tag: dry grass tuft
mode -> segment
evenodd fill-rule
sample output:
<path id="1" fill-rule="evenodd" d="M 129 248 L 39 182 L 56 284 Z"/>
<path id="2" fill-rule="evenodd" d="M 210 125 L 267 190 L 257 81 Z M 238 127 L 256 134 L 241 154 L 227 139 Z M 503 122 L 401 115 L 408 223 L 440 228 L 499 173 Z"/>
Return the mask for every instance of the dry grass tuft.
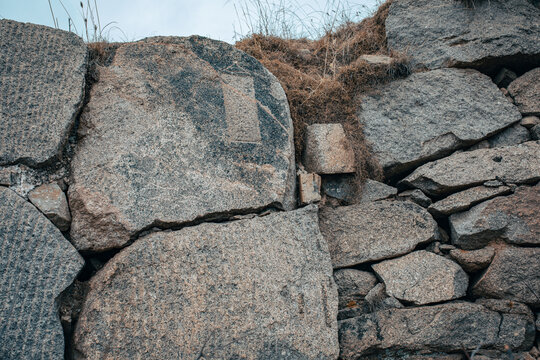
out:
<path id="1" fill-rule="evenodd" d="M 279 79 L 287 95 L 294 125 L 297 162 L 301 162 L 301 157 L 304 147 L 304 134 L 306 126 L 316 123 L 341 123 L 354 148 L 358 170 L 356 176 L 358 186 L 367 178 L 382 179 L 383 175 L 379 165 L 372 155 L 364 136 L 356 114 L 360 104 L 359 95 L 373 90 L 376 86 L 409 73 L 406 59 L 402 56 L 388 53 L 384 23 L 392 0 L 389 0 L 380 7 L 373 17 L 366 19 L 359 23 L 346 23 L 318 40 L 296 39 L 284 39 L 271 36 L 253 35 L 236 43 L 236 47 L 255 57 Z M 394 59 L 390 65 L 371 65 L 358 58 L 365 54 L 391 55 Z"/>

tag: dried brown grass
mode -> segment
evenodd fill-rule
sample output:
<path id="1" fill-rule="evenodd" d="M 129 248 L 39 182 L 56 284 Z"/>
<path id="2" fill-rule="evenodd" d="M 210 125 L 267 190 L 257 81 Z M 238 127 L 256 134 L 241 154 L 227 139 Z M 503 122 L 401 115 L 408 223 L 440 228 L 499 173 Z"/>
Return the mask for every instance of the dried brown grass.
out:
<path id="1" fill-rule="evenodd" d="M 371 91 L 379 85 L 408 73 L 407 60 L 402 56 L 387 53 L 385 23 L 391 0 L 387 0 L 372 17 L 366 19 L 359 23 L 347 23 L 317 40 L 297 39 L 284 39 L 271 36 L 253 35 L 236 43 L 236 47 L 255 57 L 278 78 L 287 95 L 294 125 L 297 162 L 301 163 L 301 157 L 304 147 L 304 134 L 306 126 L 316 123 L 341 123 L 354 148 L 357 166 L 356 178 L 358 186 L 367 178 L 382 180 L 383 174 L 381 168 L 373 156 L 365 139 L 356 113 L 360 105 L 359 95 Z M 382 66 L 373 66 L 358 58 L 365 54 L 391 55 L 393 59 L 392 65 Z"/>

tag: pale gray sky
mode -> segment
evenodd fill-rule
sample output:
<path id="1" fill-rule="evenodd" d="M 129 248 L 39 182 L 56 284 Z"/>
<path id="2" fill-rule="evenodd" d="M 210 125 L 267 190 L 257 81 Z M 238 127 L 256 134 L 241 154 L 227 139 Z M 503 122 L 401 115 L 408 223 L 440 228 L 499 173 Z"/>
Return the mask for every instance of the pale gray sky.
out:
<path id="1" fill-rule="evenodd" d="M 263 4 L 268 10 L 267 15 L 271 17 L 270 22 L 295 26 L 302 24 L 310 31 L 320 28 L 320 23 L 330 23 L 335 14 L 331 10 L 337 7 L 346 8 L 348 14 L 356 21 L 370 14 L 380 2 L 379 0 L 342 1 L 338 0 L 323 1 L 317 0 L 307 1 L 297 0 L 153 0 L 89 0 L 92 7 L 96 1 L 102 27 L 113 21 L 106 29 L 111 30 L 106 35 L 110 41 L 131 41 L 150 36 L 161 35 L 169 35 L 184 36 L 196 34 L 233 43 L 236 33 L 246 34 L 250 29 L 246 21 L 249 17 L 253 23 L 257 19 L 255 3 Z M 48 0 L 0 0 L 0 17 L 9 19 L 46 25 L 54 27 Z M 79 34 L 86 39 L 79 0 L 50 0 L 59 28 L 68 30 L 68 16 L 60 4 L 63 4 L 75 22 Z M 243 9 L 247 9 L 252 15 L 244 16 Z M 279 20 L 284 13 L 288 16 L 286 20 Z M 287 12 L 278 12 L 277 8 L 285 8 Z M 88 0 L 82 0 L 86 8 Z"/>

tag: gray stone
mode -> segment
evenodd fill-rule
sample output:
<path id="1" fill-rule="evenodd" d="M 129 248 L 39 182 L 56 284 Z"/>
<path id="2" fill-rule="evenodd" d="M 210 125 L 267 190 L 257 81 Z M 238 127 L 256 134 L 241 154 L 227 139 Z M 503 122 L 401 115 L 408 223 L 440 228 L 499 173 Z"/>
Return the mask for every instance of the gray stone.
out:
<path id="1" fill-rule="evenodd" d="M 480 149 L 487 149 L 491 147 L 489 142 L 488 140 L 484 140 L 480 142 L 479 142 L 472 146 L 466 149 L 466 151 L 472 151 Z"/>
<path id="2" fill-rule="evenodd" d="M 530 135 L 528 130 L 524 127 L 519 124 L 515 124 L 500 133 L 490 138 L 488 141 L 490 145 L 490 148 L 494 148 L 506 146 L 510 146 L 517 145 L 530 140 Z"/>
<path id="3" fill-rule="evenodd" d="M 380 182 L 369 179 L 367 179 L 363 185 L 360 197 L 359 202 L 368 202 L 386 199 L 393 197 L 397 194 L 397 189 L 393 187 Z"/>
<path id="4" fill-rule="evenodd" d="M 501 314 L 490 310 L 481 305 L 462 302 L 454 302 L 440 305 L 401 309 L 392 309 L 364 315 L 339 322 L 340 344 L 340 358 L 347 360 L 364 359 L 367 355 L 380 351 L 390 358 L 399 358 L 399 354 L 405 351 L 426 351 L 461 352 L 465 349 L 471 351 L 478 347 L 503 350 L 506 344 L 512 351 L 521 350 L 527 350 L 533 345 L 534 337 L 534 325 L 527 316 L 516 314 Z"/>
<path id="5" fill-rule="evenodd" d="M 398 198 L 407 199 L 425 208 L 427 208 L 431 205 L 432 201 L 431 199 L 424 194 L 421 190 L 415 189 L 413 190 L 408 190 L 404 191 L 399 194 L 398 193 Z"/>
<path id="6" fill-rule="evenodd" d="M 24 163 L 33 167 L 51 163 L 57 160 L 62 151 L 83 102 L 88 51 L 84 41 L 73 33 L 28 23 L 21 23 L 9 20 L 0 20 L 0 86 L 2 90 L 0 94 L 0 164 Z"/>
<path id="7" fill-rule="evenodd" d="M 90 100 L 81 117 L 80 138 L 72 164 L 72 182 L 68 192 L 72 216 L 71 237 L 76 247 L 81 250 L 100 251 L 123 246 L 143 231 L 155 226 L 173 226 L 213 218 L 222 219 L 240 213 L 253 212 L 269 206 L 291 209 L 296 203 L 294 192 L 296 187 L 292 123 L 285 94 L 278 81 L 256 60 L 228 44 L 199 37 L 181 38 L 159 38 L 120 45 L 110 65 L 99 69 L 100 81 L 93 86 Z"/>
<path id="8" fill-rule="evenodd" d="M 326 195 L 336 199 L 341 200 L 347 203 L 351 204 L 356 202 L 357 196 L 357 191 L 356 178 L 354 174 L 342 174 L 338 175 L 327 175 L 322 177 L 322 190 Z"/>
<path id="9" fill-rule="evenodd" d="M 225 223 L 206 223 L 172 232 L 159 232 L 140 239 L 114 257 L 90 282 L 90 289 L 75 331 L 74 342 L 80 358 L 99 358 L 132 359 L 135 355 L 146 354 L 155 359 L 240 359 L 336 359 L 338 355 L 337 320 L 338 296 L 326 243 L 320 234 L 317 224 L 317 207 L 309 206 L 296 211 L 275 213 L 262 217 Z"/>
<path id="10" fill-rule="evenodd" d="M 58 307 L 57 298 L 73 281 L 83 265 L 83 259 L 55 226 L 32 205 L 7 188 L 0 187 L 0 359 L 60 359 L 64 357 L 64 336 L 58 316 Z"/>
<path id="11" fill-rule="evenodd" d="M 540 124 L 538 124 L 531 128 L 530 131 L 532 139 L 536 140 L 540 140 Z"/>
<path id="12" fill-rule="evenodd" d="M 328 243 L 334 268 L 347 267 L 367 262 L 380 260 L 405 254 L 411 251 L 419 244 L 430 242 L 436 237 L 437 224 L 427 211 L 414 203 L 384 200 L 377 202 L 371 202 L 335 208 L 324 208 L 320 210 L 319 219 L 321 231 Z"/>
<path id="13" fill-rule="evenodd" d="M 351 173 L 355 172 L 355 155 L 341 124 L 313 124 L 306 127 L 304 162 L 307 171 L 322 174 L 330 174 Z"/>
<path id="14" fill-rule="evenodd" d="M 411 169 L 425 162 L 445 156 L 457 149 L 469 146 L 496 133 L 512 124 L 521 120 L 521 115 L 515 106 L 509 103 L 489 77 L 475 70 L 444 69 L 414 74 L 405 79 L 394 81 L 381 88 L 378 92 L 362 97 L 361 109 L 358 114 L 367 140 L 371 143 L 376 156 L 388 177 Z"/>
<path id="15" fill-rule="evenodd" d="M 467 7 L 464 1 L 430 0 L 399 0 L 392 3 L 386 22 L 386 32 L 389 50 L 401 52 L 409 55 L 413 66 L 424 66 L 430 69 L 449 66 L 478 68 L 495 75 L 497 70 L 502 66 L 513 68 L 523 68 L 539 62 L 540 54 L 540 26 L 538 21 L 540 10 L 527 0 L 503 0 L 475 1 L 473 7 Z"/>
<path id="16" fill-rule="evenodd" d="M 537 307 L 540 305 L 540 261 L 538 261 L 540 254 L 540 248 L 522 248 L 509 246 L 497 250 L 496 254 L 489 267 L 478 281 L 473 285 L 472 289 L 473 295 L 486 297 L 511 300 L 525 303 Z"/>
<path id="17" fill-rule="evenodd" d="M 339 302 L 339 309 L 357 307 L 363 303 L 364 298 L 372 288 L 376 285 L 377 281 L 376 277 L 372 273 L 353 269 L 341 269 L 334 272 L 334 279 L 338 288 Z"/>
<path id="18" fill-rule="evenodd" d="M 518 108 L 523 115 L 529 115 L 540 116 L 540 67 L 538 67 L 521 76 L 510 84 L 508 90 Z M 540 24 L 536 26 L 540 28 Z"/>
<path id="19" fill-rule="evenodd" d="M 464 270 L 468 272 L 476 272 L 487 267 L 491 262 L 495 254 L 495 249 L 489 246 L 478 250 L 468 251 L 460 249 L 454 249 L 449 252 L 450 256 L 461 265 Z"/>
<path id="20" fill-rule="evenodd" d="M 307 174 L 301 173 L 298 176 L 299 198 L 300 204 L 304 205 L 320 201 L 321 199 L 320 191 L 321 187 L 321 178 L 319 175 L 312 173 Z"/>
<path id="21" fill-rule="evenodd" d="M 15 173 L 12 168 L 13 167 L 6 167 L 1 169 L 0 170 L 0 186 L 4 186 L 8 187 L 14 184 L 15 183 L 14 179 Z"/>
<path id="22" fill-rule="evenodd" d="M 517 77 L 516 73 L 506 68 L 502 68 L 497 74 L 494 79 L 494 83 L 501 88 L 507 88 L 509 84 L 517 78 Z"/>
<path id="23" fill-rule="evenodd" d="M 467 210 L 472 206 L 477 204 L 483 201 L 488 200 L 497 196 L 504 195 L 511 193 L 511 188 L 502 184 L 498 187 L 492 187 L 480 186 L 471 188 L 451 195 L 429 206 L 428 211 L 433 215 L 437 217 L 442 217 Z"/>
<path id="24" fill-rule="evenodd" d="M 404 306 L 394 297 L 387 294 L 385 285 L 383 283 L 379 283 L 369 291 L 369 292 L 365 297 L 365 302 L 364 313 L 374 312 L 384 310 L 395 308 L 403 308 Z"/>
<path id="25" fill-rule="evenodd" d="M 402 257 L 381 262 L 372 266 L 377 275 L 385 282 L 387 293 L 395 298 L 420 305 L 456 299 L 465 295 L 468 287 L 468 277 L 461 267 L 454 262 L 446 258 L 427 251 L 422 250 L 413 252 Z"/>
<path id="26" fill-rule="evenodd" d="M 509 243 L 524 245 L 540 245 L 540 219 L 537 215 L 540 211 L 540 185 L 532 187 L 519 187 L 513 195 L 492 199 L 475 206 L 466 212 L 451 215 L 449 219 L 453 244 L 465 249 L 476 249 L 484 246 L 492 240 L 503 240 Z"/>
<path id="27" fill-rule="evenodd" d="M 388 66 L 392 64 L 393 60 L 391 57 L 383 55 L 360 55 L 359 59 L 366 62 L 370 65 L 377 66 Z"/>
<path id="28" fill-rule="evenodd" d="M 536 116 L 526 116 L 521 120 L 520 124 L 528 129 L 530 129 L 534 127 L 536 125 L 540 124 L 540 118 Z M 534 139 L 537 140 L 539 139 Z"/>
<path id="29" fill-rule="evenodd" d="M 507 183 L 521 184 L 528 183 L 534 183 L 540 180 L 540 141 L 531 141 L 519 145 L 493 149 L 483 149 L 455 154 L 443 159 L 426 164 L 418 168 L 400 183 L 403 185 L 419 188 L 428 195 L 440 196 L 482 184 L 487 181 L 497 179 Z"/>
<path id="30" fill-rule="evenodd" d="M 54 224 L 62 231 L 67 231 L 70 225 L 71 217 L 66 197 L 64 193 L 56 183 L 44 184 L 31 191 L 28 195 L 30 201 Z"/>
<path id="31" fill-rule="evenodd" d="M 481 305 L 491 310 L 501 313 L 514 314 L 526 315 L 528 317 L 529 321 L 534 322 L 534 316 L 530 308 L 526 305 L 522 303 L 514 301 L 501 299 L 496 299 L 480 298 L 474 302 Z"/>

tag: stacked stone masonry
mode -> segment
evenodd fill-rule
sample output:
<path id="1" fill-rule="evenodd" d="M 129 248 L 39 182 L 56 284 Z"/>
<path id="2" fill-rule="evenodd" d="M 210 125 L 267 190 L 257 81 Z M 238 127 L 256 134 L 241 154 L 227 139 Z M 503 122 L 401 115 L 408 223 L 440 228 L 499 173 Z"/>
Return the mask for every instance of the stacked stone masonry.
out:
<path id="1" fill-rule="evenodd" d="M 9 359 L 341 359 L 540 359 L 540 118 L 540 5 L 534 0 L 489 1 L 392 0 L 386 18 L 387 54 L 365 54 L 358 60 L 385 67 L 396 54 L 410 56 L 413 74 L 359 95 L 358 120 L 385 179 L 369 179 L 357 189 L 354 147 L 340 124 L 313 124 L 306 129 L 303 153 L 295 159 L 293 125 L 284 91 L 278 80 L 255 59 L 225 43 L 199 37 L 157 37 L 116 45 L 107 62 L 94 62 L 85 43 L 73 33 L 0 19 L 0 328 L 0 359 Z"/>

